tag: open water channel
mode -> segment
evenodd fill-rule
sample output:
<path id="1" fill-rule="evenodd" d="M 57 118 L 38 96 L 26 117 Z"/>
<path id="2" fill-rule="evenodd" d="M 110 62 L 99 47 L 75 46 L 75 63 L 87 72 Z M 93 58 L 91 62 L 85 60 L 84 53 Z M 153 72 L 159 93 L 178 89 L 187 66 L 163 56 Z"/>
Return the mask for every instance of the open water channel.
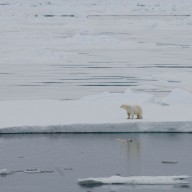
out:
<path id="1" fill-rule="evenodd" d="M 162 191 L 187 192 L 191 191 L 192 182 L 189 178 L 189 185 L 182 186 L 178 185 L 105 185 L 94 187 L 83 187 L 77 184 L 77 178 L 98 177 L 109 177 L 113 175 L 130 176 L 161 176 L 184 175 L 192 175 L 192 165 L 191 167 L 192 157 L 191 146 L 192 138 L 192 134 L 156 133 L 151 134 L 137 133 L 126 134 L 54 134 L 36 135 L 32 134 L 18 135 L 1 135 L 0 140 L 0 170 L 5 168 L 12 173 L 0 177 L 0 181 L 1 191 L 8 192 L 19 192 L 23 191 L 28 192 L 43 192 L 62 191 L 75 192 L 73 191 L 84 192 L 90 191 L 99 192 L 125 192 L 123 191 L 146 192 L 152 191 L 158 192 Z M 126 142 L 122 140 L 132 139 L 132 142 Z M 169 161 L 175 163 L 163 163 Z M 43 172 L 37 173 L 41 170 Z"/>

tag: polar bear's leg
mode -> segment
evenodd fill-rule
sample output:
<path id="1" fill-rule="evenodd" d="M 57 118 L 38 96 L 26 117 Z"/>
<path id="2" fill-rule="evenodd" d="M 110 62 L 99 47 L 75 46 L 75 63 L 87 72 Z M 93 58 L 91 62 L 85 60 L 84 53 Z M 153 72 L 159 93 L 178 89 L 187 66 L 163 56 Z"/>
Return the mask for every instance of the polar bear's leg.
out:
<path id="1" fill-rule="evenodd" d="M 131 113 L 127 112 L 128 118 L 126 119 L 130 119 L 130 114 Z"/>
<path id="2" fill-rule="evenodd" d="M 143 118 L 141 114 L 137 114 L 137 119 L 142 119 Z"/>
<path id="3" fill-rule="evenodd" d="M 132 109 L 131 114 L 131 118 L 134 119 L 134 111 Z"/>

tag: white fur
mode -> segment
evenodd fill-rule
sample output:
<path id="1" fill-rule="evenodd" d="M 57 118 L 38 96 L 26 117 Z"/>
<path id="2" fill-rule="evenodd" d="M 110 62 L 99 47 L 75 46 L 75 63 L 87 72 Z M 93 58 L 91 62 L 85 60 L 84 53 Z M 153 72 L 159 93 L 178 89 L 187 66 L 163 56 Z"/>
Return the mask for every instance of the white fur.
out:
<path id="1" fill-rule="evenodd" d="M 141 106 L 137 105 L 132 106 L 130 105 L 122 104 L 120 108 L 125 109 L 127 113 L 128 117 L 129 120 L 130 118 L 134 119 L 134 115 L 138 116 L 137 117 L 137 119 L 142 119 L 143 117 L 143 111 Z"/>

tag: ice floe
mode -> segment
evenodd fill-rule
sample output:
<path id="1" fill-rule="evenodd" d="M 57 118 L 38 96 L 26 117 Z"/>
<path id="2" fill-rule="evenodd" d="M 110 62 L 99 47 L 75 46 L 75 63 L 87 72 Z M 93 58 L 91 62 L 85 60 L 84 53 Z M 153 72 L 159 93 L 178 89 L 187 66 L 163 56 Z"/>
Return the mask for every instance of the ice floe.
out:
<path id="1" fill-rule="evenodd" d="M 64 101 L 54 100 L 28 100 L 22 101 L 18 100 L 12 101 L 0 101 L 0 133 L 38 133 L 83 132 L 192 132 L 192 116 L 191 112 L 192 104 L 192 95 L 191 93 L 181 89 L 175 89 L 167 96 L 157 102 L 155 97 L 153 95 L 144 93 L 136 93 L 129 89 L 122 93 L 109 93 L 107 92 L 96 95 L 85 97 L 79 100 Z M 128 120 L 125 111 L 119 108 L 123 104 L 140 104 L 143 109 L 143 119 L 139 120 L 138 119 Z"/>
<path id="2" fill-rule="evenodd" d="M 141 185 L 167 185 L 182 184 L 186 184 L 190 183 L 185 179 L 187 179 L 191 177 L 186 175 L 182 175 L 180 176 L 132 176 L 128 177 L 114 176 L 103 178 L 94 178 L 92 177 L 83 179 L 79 179 L 78 182 L 81 185 L 94 185 L 111 184 L 122 184 Z"/>
<path id="3" fill-rule="evenodd" d="M 10 175 L 8 174 L 12 173 L 5 168 L 0 170 L 0 175 L 3 176 Z"/>

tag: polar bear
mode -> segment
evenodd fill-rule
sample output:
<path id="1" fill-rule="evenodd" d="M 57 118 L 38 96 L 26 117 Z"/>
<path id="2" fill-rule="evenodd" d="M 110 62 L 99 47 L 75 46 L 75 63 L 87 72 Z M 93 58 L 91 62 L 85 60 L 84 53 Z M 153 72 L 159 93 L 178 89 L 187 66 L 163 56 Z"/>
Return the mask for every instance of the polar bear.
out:
<path id="1" fill-rule="evenodd" d="M 127 113 L 128 117 L 129 120 L 131 116 L 132 119 L 134 119 L 134 115 L 138 116 L 137 117 L 136 119 L 142 119 L 143 117 L 143 111 L 141 106 L 137 105 L 132 106 L 130 105 L 124 104 L 120 106 L 120 108 L 125 109 Z"/>

